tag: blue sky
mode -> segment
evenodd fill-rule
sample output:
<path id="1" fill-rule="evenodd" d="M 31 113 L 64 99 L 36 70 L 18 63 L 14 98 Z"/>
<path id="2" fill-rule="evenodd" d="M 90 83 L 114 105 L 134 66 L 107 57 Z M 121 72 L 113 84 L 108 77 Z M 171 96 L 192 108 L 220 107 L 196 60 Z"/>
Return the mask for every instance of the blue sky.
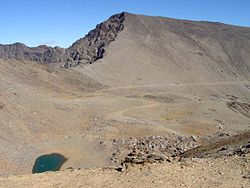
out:
<path id="1" fill-rule="evenodd" d="M 112 15 L 124 11 L 134 13 L 183 19 L 199 20 L 216 21 L 230 24 L 246 26 L 250 27 L 250 0 L 0 0 L 0 43 L 7 44 L 17 42 L 22 42 L 29 46 L 36 46 L 42 44 L 54 46 L 68 47 L 76 40 L 84 36 L 87 32 L 95 27 L 99 23 L 103 21 Z"/>

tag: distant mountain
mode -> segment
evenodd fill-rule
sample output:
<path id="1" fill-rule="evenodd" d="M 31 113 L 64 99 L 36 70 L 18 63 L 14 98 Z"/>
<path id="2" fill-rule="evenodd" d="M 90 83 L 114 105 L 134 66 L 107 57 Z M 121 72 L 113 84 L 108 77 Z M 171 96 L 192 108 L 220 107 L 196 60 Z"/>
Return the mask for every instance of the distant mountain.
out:
<path id="1" fill-rule="evenodd" d="M 250 28 L 202 21 L 201 22 L 184 20 L 179 20 L 160 17 L 154 17 L 125 13 L 121 13 L 110 17 L 108 20 L 100 24 L 93 30 L 66 49 L 58 48 L 60 47 L 53 48 L 46 46 L 41 46 L 33 48 L 28 47 L 23 44 L 17 43 L 10 45 L 0 45 L 0 57 L 5 58 L 12 58 L 36 61 L 40 63 L 60 63 L 65 67 L 73 67 L 79 64 L 91 64 L 96 61 L 102 62 L 91 67 L 91 71 L 81 70 L 90 76 L 100 76 L 99 81 L 105 82 L 105 80 L 115 80 L 118 76 L 122 77 L 121 82 L 128 84 L 139 83 L 138 80 L 142 83 L 162 83 L 162 79 L 171 82 L 185 82 L 204 81 L 216 79 L 221 80 L 239 78 L 248 79 L 250 74 Z"/>
<path id="2" fill-rule="evenodd" d="M 92 63 L 98 59 L 102 58 L 105 51 L 104 49 L 110 42 L 114 41 L 117 35 L 123 28 L 122 22 L 124 21 L 124 13 L 120 13 L 111 17 L 106 21 L 102 23 L 97 25 L 95 29 L 91 31 L 84 37 L 80 39 L 74 43 L 68 49 L 64 49 L 59 47 L 52 48 L 45 45 L 40 46 L 31 48 L 21 43 L 16 43 L 8 45 L 0 45 L 0 58 L 11 58 L 27 60 L 36 61 L 40 63 L 63 63 L 65 67 L 66 67 L 82 63 Z"/>
<path id="3" fill-rule="evenodd" d="M 32 48 L 28 47 L 25 45 L 21 43 L 13 43 L 15 44 L 5 45 L 0 45 L 0 57 L 5 58 L 14 58 L 20 60 L 20 59 L 27 60 L 36 61 L 40 63 L 55 63 L 64 61 L 64 59 L 65 49 L 64 49 L 57 47 L 54 48 L 44 45 Z"/>

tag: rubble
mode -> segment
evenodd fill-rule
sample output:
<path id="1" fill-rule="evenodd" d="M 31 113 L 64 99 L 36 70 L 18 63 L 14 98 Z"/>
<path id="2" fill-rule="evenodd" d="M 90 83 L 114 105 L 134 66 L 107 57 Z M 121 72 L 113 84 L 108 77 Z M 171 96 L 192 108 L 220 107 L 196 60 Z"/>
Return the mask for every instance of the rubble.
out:
<path id="1" fill-rule="evenodd" d="M 187 137 L 176 135 L 174 134 L 170 136 L 153 136 L 138 138 L 115 139 L 113 139 L 112 143 L 113 151 L 116 151 L 112 155 L 111 160 L 116 163 L 121 163 L 120 167 L 125 165 L 123 164 L 136 164 L 153 163 L 170 162 L 176 157 L 180 154 L 190 149 L 198 146 L 197 142 L 197 138 L 195 136 Z M 121 154 L 125 151 L 130 151 L 125 157 L 121 158 Z M 121 170 L 116 169 L 119 171 Z"/>
<path id="2" fill-rule="evenodd" d="M 124 148 L 129 150 L 138 151 L 148 154 L 151 153 L 160 153 L 164 154 L 168 156 L 175 156 L 181 153 L 197 146 L 197 140 L 194 136 L 188 137 L 187 137 L 175 135 L 171 136 L 152 136 L 140 138 L 132 138 L 117 140 L 113 140 L 113 145 L 116 150 L 119 150 L 119 148 Z"/>

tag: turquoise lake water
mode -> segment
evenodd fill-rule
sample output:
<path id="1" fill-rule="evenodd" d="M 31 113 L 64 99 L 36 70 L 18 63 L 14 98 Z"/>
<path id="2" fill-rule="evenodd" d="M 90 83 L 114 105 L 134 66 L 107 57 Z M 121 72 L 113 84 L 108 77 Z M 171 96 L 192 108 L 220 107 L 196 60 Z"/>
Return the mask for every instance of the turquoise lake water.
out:
<path id="1" fill-rule="evenodd" d="M 32 170 L 32 173 L 42 173 L 48 171 L 58 171 L 67 160 L 63 155 L 57 153 L 53 153 L 51 154 L 39 156 L 36 160 Z"/>

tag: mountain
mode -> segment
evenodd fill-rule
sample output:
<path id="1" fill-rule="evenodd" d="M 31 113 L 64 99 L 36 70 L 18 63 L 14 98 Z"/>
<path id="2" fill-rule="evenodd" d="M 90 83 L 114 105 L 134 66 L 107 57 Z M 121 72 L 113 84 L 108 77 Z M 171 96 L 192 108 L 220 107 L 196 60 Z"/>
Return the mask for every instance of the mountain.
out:
<path id="1" fill-rule="evenodd" d="M 30 48 L 22 44 L 18 43 L 11 45 L 0 45 L 0 57 L 5 58 L 12 58 L 36 61 L 42 63 L 57 63 L 61 64 L 65 67 L 74 67 L 80 64 L 91 64 L 96 62 L 96 64 L 83 70 L 83 72 L 108 85 L 114 85 L 117 77 L 124 78 L 116 85 L 151 84 L 156 84 L 178 82 L 196 82 L 221 81 L 239 79 L 249 79 L 250 65 L 250 28 L 228 25 L 220 23 L 204 22 L 180 20 L 158 17 L 154 17 L 125 13 L 121 13 L 110 17 L 108 20 L 100 24 L 93 30 L 66 49 L 41 46 L 34 48 Z M 107 83 L 112 79 L 113 83 Z M 111 70 L 112 74 L 108 74 Z M 130 74 L 129 78 L 126 77 Z"/>
<path id="2" fill-rule="evenodd" d="M 250 28 L 227 25 L 222 23 L 198 22 L 165 18 L 129 14 L 125 13 L 123 24 L 124 29 L 120 32 L 114 42 L 113 42 L 105 48 L 104 58 L 97 60 L 93 66 L 85 67 L 82 71 L 86 74 L 109 86 L 155 84 L 180 83 L 215 82 L 219 81 L 244 80 L 248 80 L 250 75 Z"/>

